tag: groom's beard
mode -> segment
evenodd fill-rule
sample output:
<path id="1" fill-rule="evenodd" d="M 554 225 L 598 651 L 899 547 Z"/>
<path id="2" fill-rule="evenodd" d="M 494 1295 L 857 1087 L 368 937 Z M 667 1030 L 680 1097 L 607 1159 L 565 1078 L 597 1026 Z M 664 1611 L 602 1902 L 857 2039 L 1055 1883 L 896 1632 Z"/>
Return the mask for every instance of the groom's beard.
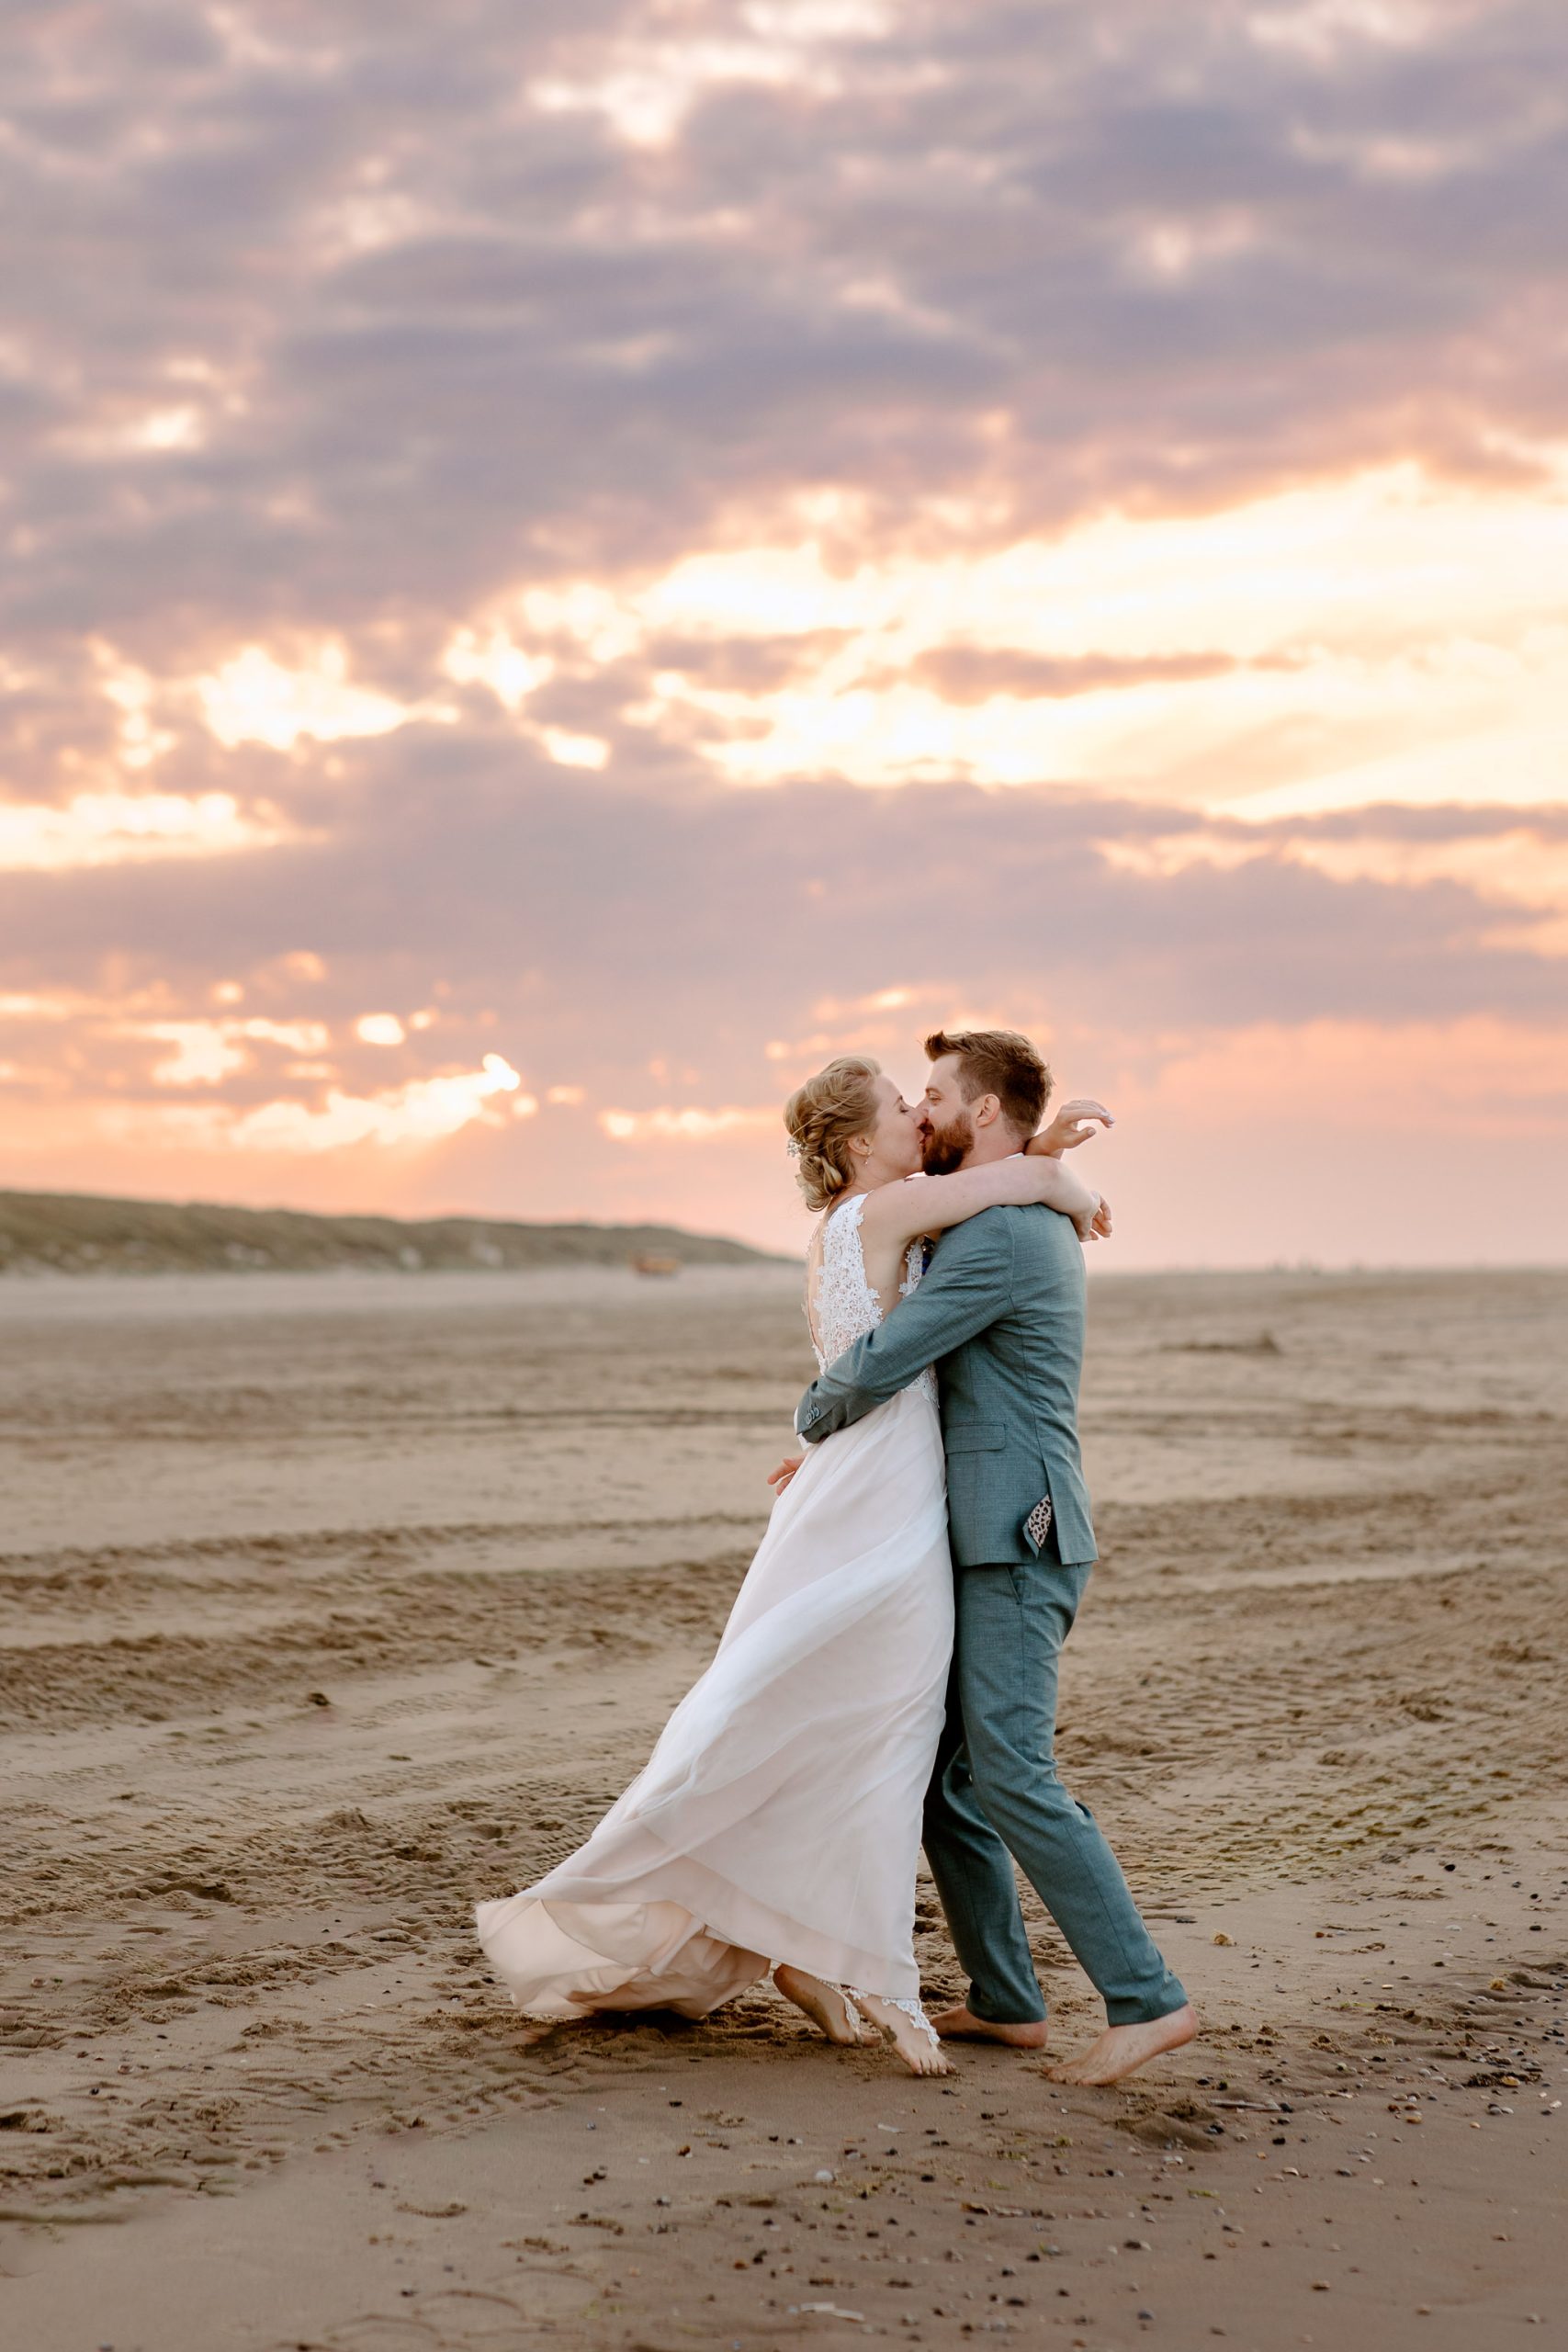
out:
<path id="1" fill-rule="evenodd" d="M 944 1175 L 957 1171 L 975 1140 L 972 1118 L 967 1111 L 963 1111 L 946 1126 L 929 1125 L 922 1147 L 922 1167 L 925 1174 Z"/>

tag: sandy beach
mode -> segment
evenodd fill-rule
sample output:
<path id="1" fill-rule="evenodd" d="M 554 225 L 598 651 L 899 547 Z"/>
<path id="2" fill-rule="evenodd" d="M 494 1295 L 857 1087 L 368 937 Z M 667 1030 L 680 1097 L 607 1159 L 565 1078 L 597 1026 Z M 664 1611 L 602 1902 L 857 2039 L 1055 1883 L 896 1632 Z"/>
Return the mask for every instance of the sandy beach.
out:
<path id="1" fill-rule="evenodd" d="M 704 2024 L 610 2022 L 529 2039 L 480 1964 L 468 1914 L 569 1852 L 642 1760 L 666 1711 L 705 1663 L 765 1519 L 765 1486 L 809 1363 L 793 1272 L 695 1267 L 667 1282 L 615 1272 L 12 1280 L 0 1285 L 0 1739 L 7 1815 L 0 1986 L 0 2328 L 28 2352 L 491 2352 L 544 2339 L 601 2352 L 1012 2337 L 1096 2352 L 1134 2345 L 1384 2352 L 1568 2342 L 1568 1273 L 1094 1277 L 1084 1424 L 1103 1555 L 1064 1672 L 1064 1768 L 1107 1829 L 1205 2021 L 1201 2041 L 1116 2093 L 1062 2089 L 1033 2057 L 967 2050 L 947 2084 L 914 2084 L 883 2052 L 830 2051 L 764 1987 Z M 1037 1905 L 1030 1911 L 1060 2049 L 1096 2024 L 1090 1993 Z M 929 1885 L 919 1906 L 927 1994 L 961 1989 Z"/>

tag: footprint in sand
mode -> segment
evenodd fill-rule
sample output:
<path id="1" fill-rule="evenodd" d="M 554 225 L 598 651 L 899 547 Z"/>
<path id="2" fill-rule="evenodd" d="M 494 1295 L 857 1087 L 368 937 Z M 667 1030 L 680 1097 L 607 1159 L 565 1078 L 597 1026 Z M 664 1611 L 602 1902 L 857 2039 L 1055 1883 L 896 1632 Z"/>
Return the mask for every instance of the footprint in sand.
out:
<path id="1" fill-rule="evenodd" d="M 540 2268 L 519 2273 L 515 2296 L 452 2288 L 417 2296 L 407 2313 L 376 2312 L 357 2316 L 333 2328 L 322 2340 L 329 2352 L 507 2352 L 517 2344 L 520 2328 L 577 2316 L 595 2298 L 595 2283 L 574 2273 Z"/>

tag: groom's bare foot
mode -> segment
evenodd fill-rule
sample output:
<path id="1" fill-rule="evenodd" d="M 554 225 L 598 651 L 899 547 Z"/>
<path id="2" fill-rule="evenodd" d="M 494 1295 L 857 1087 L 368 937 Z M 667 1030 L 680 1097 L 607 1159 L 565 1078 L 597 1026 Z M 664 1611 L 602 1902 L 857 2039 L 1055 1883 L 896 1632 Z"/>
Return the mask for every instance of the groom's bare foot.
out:
<path id="1" fill-rule="evenodd" d="M 862 2038 L 844 1994 L 836 1986 L 785 1963 L 774 1968 L 773 1980 L 777 1990 L 818 2026 L 829 2041 L 840 2045 L 857 2046 Z"/>
<path id="2" fill-rule="evenodd" d="M 964 2005 L 959 2005 L 932 2016 L 931 2022 L 937 2032 L 943 2040 L 985 2040 L 1021 2049 L 1038 2051 L 1046 2045 L 1049 2028 L 1045 2019 L 1004 2023 L 976 2018 Z"/>
<path id="3" fill-rule="evenodd" d="M 1090 2047 L 1077 2057 L 1047 2068 L 1047 2076 L 1055 2081 L 1090 2086 L 1107 2086 L 1132 2074 L 1156 2056 L 1179 2049 L 1195 2038 L 1198 2029 L 1194 2012 L 1189 2005 L 1153 2020 L 1109 2027 Z"/>

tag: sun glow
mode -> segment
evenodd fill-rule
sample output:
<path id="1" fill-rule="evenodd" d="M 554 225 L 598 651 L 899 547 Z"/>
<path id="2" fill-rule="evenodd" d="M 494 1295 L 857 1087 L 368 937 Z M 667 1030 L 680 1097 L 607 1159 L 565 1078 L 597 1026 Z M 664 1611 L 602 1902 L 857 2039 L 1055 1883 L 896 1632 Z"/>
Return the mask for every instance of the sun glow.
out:
<path id="1" fill-rule="evenodd" d="M 778 1129 L 780 1114 L 776 1104 L 759 1108 L 733 1106 L 716 1108 L 662 1106 L 637 1113 L 611 1109 L 600 1113 L 598 1123 L 603 1132 L 614 1141 L 625 1143 L 671 1142 L 703 1145 L 722 1136 L 735 1136 Z"/>
<path id="2" fill-rule="evenodd" d="M 335 1083 L 317 1101 L 281 1096 L 245 1110 L 228 1103 L 140 1108 L 107 1106 L 99 1114 L 105 1135 L 141 1137 L 154 1128 L 174 1147 L 235 1155 L 308 1159 L 361 1147 L 406 1151 L 425 1148 L 478 1123 L 495 1125 L 533 1117 L 539 1108 L 536 1097 L 523 1091 L 520 1074 L 499 1054 L 486 1054 L 478 1069 L 451 1071 L 368 1093 L 355 1093 Z M 186 1057 L 208 1053 L 211 1043 L 203 1039 L 181 1047 Z M 214 1051 L 214 1057 L 235 1049 L 223 1041 Z"/>
<path id="3" fill-rule="evenodd" d="M 368 1013 L 361 1016 L 355 1024 L 355 1033 L 362 1042 L 382 1047 L 395 1047 L 404 1043 L 407 1033 L 401 1021 L 392 1013 Z"/>
<path id="4" fill-rule="evenodd" d="M 349 684 L 347 652 L 340 641 L 327 640 L 302 664 L 288 667 L 257 644 L 250 645 L 195 684 L 208 728 L 226 748 L 254 741 L 282 752 L 291 749 L 302 736 L 321 741 L 389 733 L 415 714 L 413 708 L 385 695 Z"/>
<path id="5" fill-rule="evenodd" d="M 79 794 L 62 805 L 0 804 L 0 871 L 57 871 L 158 858 L 209 856 L 271 846 L 299 836 L 282 818 L 243 809 L 232 795 L 216 791 L 195 796 L 92 792 Z"/>
<path id="6" fill-rule="evenodd" d="M 328 1046 L 331 1033 L 322 1023 L 308 1021 L 283 1022 L 259 1017 L 217 1021 L 186 1020 L 155 1021 L 141 1024 L 129 1033 L 169 1045 L 174 1050 L 152 1069 L 154 1084 L 179 1087 L 215 1086 L 248 1065 L 251 1057 L 246 1047 L 258 1044 L 276 1046 L 295 1056 L 320 1056 Z"/>
<path id="7" fill-rule="evenodd" d="M 830 60 L 834 43 L 877 39 L 889 29 L 891 13 L 875 0 L 750 0 L 739 11 L 739 37 L 721 39 L 633 37 L 617 41 L 597 71 L 581 78 L 560 74 L 538 77 L 527 86 L 528 102 L 542 113 L 597 113 L 628 145 L 659 149 L 671 143 L 689 112 L 710 91 L 739 85 L 832 91 L 840 85 Z"/>
<path id="8" fill-rule="evenodd" d="M 503 626 L 496 624 L 483 633 L 468 627 L 456 632 L 441 658 L 444 673 L 457 684 L 483 684 L 514 715 L 528 695 L 551 676 L 555 665 L 547 656 L 531 656 L 517 643 Z"/>
<path id="9" fill-rule="evenodd" d="M 1159 1038 L 1159 1070 L 1152 1083 L 1130 1084 L 1121 1100 L 1132 1117 L 1154 1117 L 1164 1108 L 1204 1104 L 1244 1105 L 1247 1124 L 1293 1124 L 1310 1131 L 1330 1100 L 1339 1119 L 1356 1122 L 1362 1133 L 1466 1131 L 1490 1136 L 1562 1132 L 1568 1038 L 1563 1024 L 1522 1027 L 1479 1013 L 1450 1022 L 1322 1019 L 1299 1024 L 1255 1023 L 1188 1040 Z"/>
<path id="10" fill-rule="evenodd" d="M 1405 464 L 1201 515 L 1108 515 L 1065 534 L 979 552 L 843 560 L 820 526 L 788 543 L 692 554 L 655 579 L 617 592 L 587 581 L 519 599 L 530 625 L 579 664 L 624 659 L 672 636 L 708 647 L 769 639 L 785 673 L 775 684 L 714 684 L 702 665 L 662 660 L 629 719 L 679 741 L 737 785 L 826 773 L 874 787 L 961 775 L 988 786 L 1050 781 L 1264 817 L 1386 800 L 1551 802 L 1568 796 L 1568 458 L 1536 451 L 1551 479 L 1526 491 L 1471 491 Z"/>

